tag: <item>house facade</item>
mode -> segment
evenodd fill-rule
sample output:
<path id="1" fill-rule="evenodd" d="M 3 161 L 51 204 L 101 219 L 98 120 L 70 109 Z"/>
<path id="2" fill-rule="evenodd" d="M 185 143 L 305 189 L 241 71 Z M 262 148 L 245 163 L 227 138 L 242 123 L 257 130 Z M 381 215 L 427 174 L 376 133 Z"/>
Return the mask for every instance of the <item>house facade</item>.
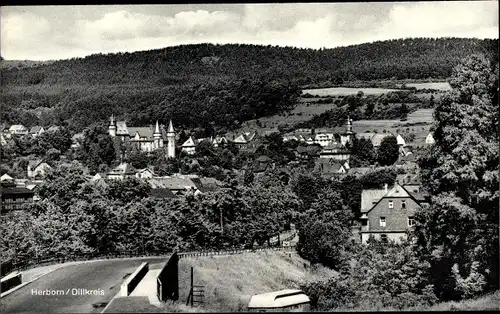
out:
<path id="1" fill-rule="evenodd" d="M 388 241 L 393 240 L 398 242 L 407 236 L 407 231 L 415 225 L 415 213 L 420 207 L 426 203 L 426 199 L 421 193 L 411 192 L 399 184 L 397 182 L 392 188 L 388 189 L 387 184 L 384 189 L 376 190 L 362 190 L 361 215 L 360 219 L 361 225 L 361 229 L 360 234 L 362 243 L 366 243 L 370 237 L 384 241 Z"/>
<path id="2" fill-rule="evenodd" d="M 334 142 L 328 145 L 329 146 L 324 147 L 320 153 L 320 158 L 324 158 L 338 160 L 338 161 L 349 160 L 350 156 L 350 153 L 348 149 L 344 147 L 344 144 Z"/>
<path id="3" fill-rule="evenodd" d="M 45 132 L 45 129 L 41 126 L 34 126 L 30 128 L 29 133 L 34 139 L 40 135 Z"/>
<path id="4" fill-rule="evenodd" d="M 108 180 L 109 179 L 113 179 L 124 180 L 124 179 L 136 177 L 136 173 L 137 173 L 136 169 L 130 164 L 126 163 L 122 163 L 110 171 L 107 175 Z"/>
<path id="5" fill-rule="evenodd" d="M 315 166 L 313 171 L 318 172 L 319 172 L 323 175 L 335 175 L 346 174 L 348 170 L 347 168 L 346 170 L 346 162 L 344 161 L 340 161 L 332 159 L 328 159 L 320 158 L 316 161 Z"/>
<path id="6" fill-rule="evenodd" d="M 0 194 L 2 206 L 1 207 L 1 212 L 3 213 L 16 210 L 21 210 L 28 204 L 32 202 L 35 194 L 34 191 L 24 187 L 17 187 L 15 183 L 9 182 L 2 182 L 0 189 Z"/>
<path id="7" fill-rule="evenodd" d="M 194 155 L 196 152 L 196 148 L 197 144 L 195 139 L 191 136 L 181 145 L 181 151 L 184 152 L 189 155 Z"/>

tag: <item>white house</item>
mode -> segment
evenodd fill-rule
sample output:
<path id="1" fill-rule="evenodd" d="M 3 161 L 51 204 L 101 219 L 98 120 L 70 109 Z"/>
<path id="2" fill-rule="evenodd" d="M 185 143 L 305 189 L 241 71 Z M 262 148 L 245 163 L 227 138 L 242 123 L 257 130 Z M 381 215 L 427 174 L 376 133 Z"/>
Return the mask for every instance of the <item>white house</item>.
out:
<path id="1" fill-rule="evenodd" d="M 122 180 L 128 178 L 134 177 L 136 175 L 136 171 L 133 167 L 133 166 L 127 163 L 122 163 L 116 167 L 107 174 L 108 179 L 118 179 Z"/>
<path id="2" fill-rule="evenodd" d="M 401 147 L 407 146 L 406 145 L 406 143 L 403 137 L 399 134 L 396 136 L 397 144 Z"/>
<path id="3" fill-rule="evenodd" d="M 7 139 L 6 141 L 5 137 L 3 133 L 0 133 L 0 145 L 5 146 L 3 145 L 7 145 Z"/>
<path id="4" fill-rule="evenodd" d="M 317 134 L 314 139 L 314 143 L 316 143 L 324 147 L 325 146 L 327 146 L 332 143 L 336 142 L 334 134 L 330 133 L 326 134 Z"/>
<path id="5" fill-rule="evenodd" d="M 20 125 L 12 125 L 9 129 L 9 133 L 12 135 L 27 135 L 29 131 L 25 126 L 18 124 Z"/>
<path id="6" fill-rule="evenodd" d="M 13 178 L 7 174 L 5 174 L 1 176 L 0 179 L 1 182 L 8 181 L 14 181 L 14 178 Z"/>
<path id="7" fill-rule="evenodd" d="M 429 144 L 434 144 L 435 142 L 433 135 L 433 134 L 431 131 L 427 136 L 425 140 L 425 143 L 431 145 Z"/>
<path id="8" fill-rule="evenodd" d="M 194 139 L 190 136 L 181 146 L 182 147 L 182 151 L 187 153 L 187 154 L 191 155 L 195 154 L 196 150 L 196 143 Z"/>
<path id="9" fill-rule="evenodd" d="M 42 176 L 41 177 L 45 176 L 48 170 L 52 169 L 52 167 L 45 162 L 41 160 L 33 160 L 28 162 L 28 166 L 27 173 L 28 178 L 34 178 L 38 176 Z"/>
<path id="10" fill-rule="evenodd" d="M 137 178 L 142 179 L 146 179 L 153 178 L 154 176 L 154 174 L 152 170 L 148 168 L 144 168 L 146 169 L 141 169 L 137 170 L 136 175 Z"/>
<path id="11" fill-rule="evenodd" d="M 223 135 L 222 137 L 218 136 L 213 139 L 212 144 L 215 147 L 219 147 L 220 145 L 224 145 L 228 143 L 228 140 Z"/>
<path id="12" fill-rule="evenodd" d="M 82 133 L 77 133 L 72 136 L 72 141 L 71 148 L 77 148 L 80 146 L 82 139 L 83 141 L 84 135 L 83 133 Z"/>

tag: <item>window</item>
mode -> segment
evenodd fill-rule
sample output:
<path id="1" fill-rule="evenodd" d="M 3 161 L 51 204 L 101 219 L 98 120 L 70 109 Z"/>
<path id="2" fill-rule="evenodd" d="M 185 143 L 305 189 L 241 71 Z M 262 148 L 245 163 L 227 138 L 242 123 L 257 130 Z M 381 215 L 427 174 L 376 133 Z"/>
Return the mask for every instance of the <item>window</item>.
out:
<path id="1" fill-rule="evenodd" d="M 380 240 L 383 242 L 387 243 L 388 242 L 388 238 L 386 234 L 381 234 L 380 236 Z"/>
<path id="2" fill-rule="evenodd" d="M 380 217 L 380 225 L 381 227 L 385 227 L 386 225 L 386 218 L 384 217 Z"/>
<path id="3" fill-rule="evenodd" d="M 404 200 L 402 200 L 401 207 L 402 209 L 406 209 L 406 201 Z"/>
<path id="4" fill-rule="evenodd" d="M 415 220 L 413 216 L 409 216 L 411 217 L 408 217 L 408 226 L 411 227 L 415 225 Z"/>
<path id="5" fill-rule="evenodd" d="M 388 207 L 392 209 L 394 206 L 394 204 L 392 200 L 389 200 L 388 205 Z"/>

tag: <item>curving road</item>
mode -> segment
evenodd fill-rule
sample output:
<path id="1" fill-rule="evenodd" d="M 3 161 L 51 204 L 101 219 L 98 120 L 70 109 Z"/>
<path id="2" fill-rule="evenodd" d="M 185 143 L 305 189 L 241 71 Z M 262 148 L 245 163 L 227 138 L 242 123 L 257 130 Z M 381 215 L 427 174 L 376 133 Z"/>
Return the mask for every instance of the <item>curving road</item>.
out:
<path id="1" fill-rule="evenodd" d="M 115 296 L 126 276 L 130 274 L 143 262 L 148 261 L 151 269 L 158 268 L 160 264 L 166 262 L 168 258 L 139 258 L 112 260 L 96 261 L 64 267 L 44 276 L 37 280 L 0 299 L 0 313 L 100 313 L 104 307 L 93 308 L 93 304 L 102 302 L 107 303 Z M 89 294 L 83 289 L 96 290 L 97 294 Z"/>

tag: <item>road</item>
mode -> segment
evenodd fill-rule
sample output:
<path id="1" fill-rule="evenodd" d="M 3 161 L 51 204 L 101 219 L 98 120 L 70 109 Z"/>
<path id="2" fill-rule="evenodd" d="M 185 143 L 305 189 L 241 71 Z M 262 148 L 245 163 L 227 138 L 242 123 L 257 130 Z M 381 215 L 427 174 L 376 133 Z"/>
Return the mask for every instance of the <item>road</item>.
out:
<path id="1" fill-rule="evenodd" d="M 151 267 L 158 264 L 166 262 L 168 258 L 163 258 L 104 260 L 106 261 L 97 261 L 64 267 L 53 272 L 15 291 L 1 299 L 0 312 L 5 313 L 100 313 L 104 307 L 93 308 L 93 304 L 102 302 L 107 303 L 115 296 L 126 276 L 130 274 L 143 262 L 148 261 Z M 93 295 L 85 294 L 82 289 L 95 290 L 102 290 L 102 294 Z M 40 292 L 49 292 L 53 295 L 36 295 Z"/>

